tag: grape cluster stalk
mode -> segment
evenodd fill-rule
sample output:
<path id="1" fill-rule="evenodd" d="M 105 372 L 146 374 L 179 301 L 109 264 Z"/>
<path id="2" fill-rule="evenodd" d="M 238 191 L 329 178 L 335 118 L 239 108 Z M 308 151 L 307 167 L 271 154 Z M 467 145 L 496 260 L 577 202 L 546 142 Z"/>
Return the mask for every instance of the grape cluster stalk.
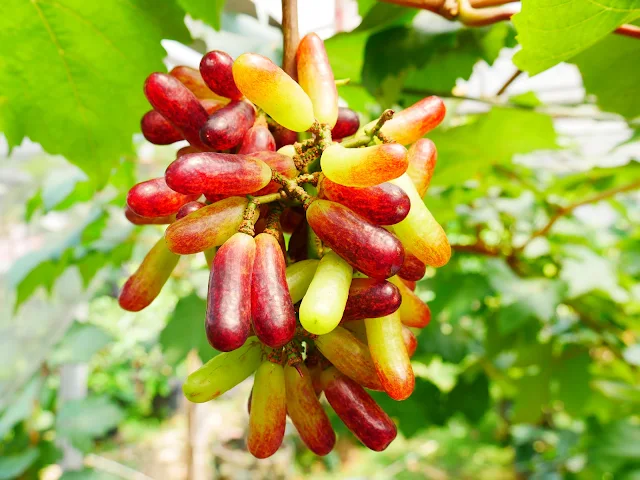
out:
<path id="1" fill-rule="evenodd" d="M 185 139 L 190 145 L 180 149 L 163 176 L 134 185 L 128 194 L 125 215 L 135 225 L 168 224 L 165 234 L 151 249 L 136 272 L 127 280 L 118 299 L 123 310 L 139 311 L 153 302 L 182 256 L 203 252 L 211 268 L 204 331 L 211 346 L 222 352 L 187 377 L 182 390 L 191 402 L 205 402 L 216 398 L 255 373 L 255 379 L 249 403 L 250 417 L 247 449 L 257 458 L 267 458 L 282 444 L 287 414 L 309 449 L 319 456 L 332 451 L 336 437 L 320 399 L 321 395 L 362 444 L 375 451 L 384 450 L 397 436 L 396 426 L 366 390 L 382 391 L 398 402 L 410 397 L 416 385 L 410 359 L 417 347 L 417 334 L 430 322 L 431 311 L 413 291 L 427 268 L 445 265 L 452 253 L 445 233 L 422 201 L 436 164 L 436 147 L 425 135 L 442 121 L 446 108 L 439 97 L 426 97 L 398 114 L 388 109 L 376 120 L 361 127 L 357 113 L 339 106 L 336 84 L 322 40 L 313 33 L 302 38 L 296 54 L 297 82 L 269 59 L 249 52 L 233 59 L 221 50 L 204 55 L 199 70 L 180 65 L 167 74 L 151 73 L 143 89 L 153 109 L 142 117 L 141 130 L 148 141 L 164 146 Z"/>

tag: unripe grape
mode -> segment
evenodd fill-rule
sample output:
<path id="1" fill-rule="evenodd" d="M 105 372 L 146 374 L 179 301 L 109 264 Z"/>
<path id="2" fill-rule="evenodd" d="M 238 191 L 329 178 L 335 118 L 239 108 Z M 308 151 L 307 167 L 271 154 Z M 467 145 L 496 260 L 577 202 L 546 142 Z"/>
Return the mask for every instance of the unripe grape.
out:
<path id="1" fill-rule="evenodd" d="M 169 251 L 163 237 L 161 238 L 147 254 L 136 271 L 127 281 L 123 287 L 119 297 L 119 303 L 121 308 L 128 311 L 136 312 L 145 308 L 153 302 L 170 276 L 178 262 L 179 256 Z"/>
<path id="2" fill-rule="evenodd" d="M 301 39 L 296 54 L 297 71 L 299 84 L 308 95 L 311 100 L 315 117 L 320 123 L 333 127 L 336 123 L 338 116 L 338 94 L 333 74 L 322 39 L 314 33 L 310 33 Z"/>
<path id="3" fill-rule="evenodd" d="M 233 60 L 231 56 L 224 52 L 215 50 L 209 52 L 202 57 L 200 64 L 200 73 L 204 81 L 209 89 L 221 96 L 236 100 L 241 99 L 243 95 L 238 89 L 234 81 L 232 70 Z"/>
<path id="4" fill-rule="evenodd" d="M 416 335 L 411 331 L 411 329 L 403 324 L 402 327 L 402 334 L 405 347 L 407 351 L 408 356 L 411 358 L 414 354 L 417 348 L 418 343 Z"/>
<path id="5" fill-rule="evenodd" d="M 176 129 L 176 127 L 158 112 L 154 110 L 151 110 L 142 117 L 141 124 L 141 131 L 146 139 L 150 142 L 157 145 L 168 145 L 183 139 L 182 133 Z"/>
<path id="6" fill-rule="evenodd" d="M 396 312 L 381 318 L 369 318 L 364 321 L 366 328 L 367 340 L 372 359 L 382 385 L 386 393 L 395 400 L 403 400 L 409 397 L 415 388 L 415 380 L 408 353 L 405 346 L 399 313 Z"/>
<path id="7" fill-rule="evenodd" d="M 328 252 L 320 261 L 312 281 L 302 301 L 299 312 L 300 322 L 305 329 L 313 334 L 320 335 L 328 333 L 338 325 L 342 317 L 347 300 L 352 274 L 352 267 L 334 252 Z"/>
<path id="8" fill-rule="evenodd" d="M 423 328 L 427 326 L 431 319 L 431 312 L 429 308 L 399 277 L 395 276 L 388 280 L 398 287 L 402 296 L 402 302 L 398 311 L 402 323 L 408 327 Z"/>
<path id="9" fill-rule="evenodd" d="M 346 148 L 337 143 L 330 146 L 322 153 L 321 162 L 322 170 L 326 177 L 338 184 L 351 187 L 371 187 L 398 177 L 406 171 L 408 163 L 407 156 L 407 151 L 402 145 L 394 143 L 382 144 L 369 147 L 357 148 Z"/>
<path id="10" fill-rule="evenodd" d="M 396 311 L 400 306 L 402 299 L 399 289 L 391 283 L 383 280 L 355 278 L 351 282 L 348 298 L 342 320 L 342 322 L 348 322 L 356 320 L 386 316 Z"/>
<path id="11" fill-rule="evenodd" d="M 256 372 L 251 401 L 251 411 L 249 421 L 249 431 L 247 441 L 247 448 L 251 454 L 260 459 L 266 458 L 274 454 L 281 445 L 284 435 L 286 423 L 286 392 L 283 366 L 269 361 L 264 361 L 258 368 Z"/>
<path id="12" fill-rule="evenodd" d="M 286 268 L 286 279 L 292 302 L 296 303 L 303 299 L 314 277 L 320 262 L 319 260 L 311 259 L 303 260 L 292 264 Z"/>
<path id="13" fill-rule="evenodd" d="M 288 129 L 299 132 L 308 130 L 314 122 L 313 104 L 302 88 L 288 75 L 281 69 L 267 58 L 253 53 L 245 53 L 236 59 L 232 68 L 234 80 L 239 90 L 252 102 L 261 108 L 277 122 Z"/>
<path id="14" fill-rule="evenodd" d="M 411 146 L 408 151 L 408 156 L 409 164 L 406 172 L 413 182 L 420 197 L 424 197 L 430 184 L 437 160 L 437 151 L 434 143 L 428 139 L 420 139 Z"/>
<path id="15" fill-rule="evenodd" d="M 439 267 L 444 265 L 449 261 L 451 254 L 451 248 L 445 233 L 443 229 L 434 218 L 422 200 L 409 176 L 405 175 L 390 182 L 402 188 L 408 195 L 411 201 L 411 210 L 406 218 L 393 226 L 393 230 L 396 235 L 421 261 L 430 266 Z"/>
<path id="16" fill-rule="evenodd" d="M 160 177 L 139 183 L 133 186 L 129 191 L 127 195 L 127 205 L 137 214 L 144 217 L 163 217 L 176 214 L 183 205 L 198 198 L 200 194 L 192 195 L 187 195 L 179 193 L 171 189 L 166 183 L 164 177 Z"/>
<path id="17" fill-rule="evenodd" d="M 207 86 L 201 74 L 197 69 L 185 66 L 176 66 L 171 70 L 170 75 L 175 77 L 182 83 L 200 99 L 213 99 L 224 104 L 228 103 L 230 98 L 225 95 L 218 95 Z"/>
<path id="18" fill-rule="evenodd" d="M 240 383 L 252 374 L 260 364 L 262 356 L 261 342 L 255 337 L 250 337 L 241 347 L 231 352 L 222 353 L 214 357 L 197 370 L 189 375 L 183 385 L 183 391 L 189 402 L 202 403 L 216 398 Z"/>

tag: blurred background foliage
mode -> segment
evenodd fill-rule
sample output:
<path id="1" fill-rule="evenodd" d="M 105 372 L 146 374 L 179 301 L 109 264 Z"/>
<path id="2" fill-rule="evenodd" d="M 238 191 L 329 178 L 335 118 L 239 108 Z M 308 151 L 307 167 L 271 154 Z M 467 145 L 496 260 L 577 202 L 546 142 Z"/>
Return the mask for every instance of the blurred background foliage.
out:
<path id="1" fill-rule="evenodd" d="M 282 450 L 269 461 L 255 462 L 244 450 L 246 384 L 206 406 L 186 406 L 179 385 L 190 367 L 215 355 L 202 331 L 208 273 L 203 257 L 184 257 L 160 296 L 147 310 L 136 314 L 120 311 L 116 298 L 119 288 L 163 231 L 160 226 L 132 227 L 121 214 L 126 192 L 133 183 L 161 174 L 177 148 L 150 146 L 137 134 L 139 117 L 149 108 L 140 88 L 147 74 L 180 63 L 197 66 L 199 53 L 218 47 L 235 56 L 248 49 L 281 60 L 281 33 L 265 21 L 270 7 L 254 7 L 250 2 L 185 0 L 106 2 L 7 0 L 0 18 L 0 129 L 7 140 L 0 185 L 2 261 L 0 303 L 0 478 L 307 478 L 632 479 L 640 478 L 640 179 L 639 116 L 640 40 L 608 34 L 619 25 L 640 18 L 640 5 L 631 1 L 627 10 L 570 0 L 570 16 L 560 3 L 526 0 L 514 22 L 470 29 L 425 12 L 371 0 L 331 3 L 331 7 L 300 1 L 301 14 L 328 17 L 334 26 L 323 33 L 336 78 L 351 78 L 338 93 L 366 122 L 388 107 L 406 107 L 427 94 L 443 96 L 449 109 L 444 124 L 429 135 L 439 149 L 438 167 L 425 202 L 446 230 L 455 252 L 448 266 L 429 271 L 416 290 L 435 315 L 431 325 L 422 333 L 413 363 L 417 376 L 416 392 L 400 404 L 376 393 L 375 397 L 398 423 L 401 434 L 385 453 L 366 452 L 336 419 L 338 449 L 323 460 L 310 454 L 292 432 Z M 74 400 L 64 395 L 67 371 L 84 392 Z M 69 469 L 69 452 L 79 452 L 84 471 Z M 338 12 L 352 20 L 345 25 L 333 21 Z M 550 28 L 549 37 L 539 36 L 540 21 Z M 596 13 L 603 22 L 587 22 Z"/>

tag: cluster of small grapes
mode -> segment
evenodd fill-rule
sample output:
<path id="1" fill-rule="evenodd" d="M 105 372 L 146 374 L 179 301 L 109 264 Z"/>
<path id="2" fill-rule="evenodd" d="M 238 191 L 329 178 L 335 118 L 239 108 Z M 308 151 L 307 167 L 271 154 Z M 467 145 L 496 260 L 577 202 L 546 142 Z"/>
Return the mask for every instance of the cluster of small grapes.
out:
<path id="1" fill-rule="evenodd" d="M 123 288 L 119 303 L 125 310 L 138 311 L 153 302 L 182 255 L 204 252 L 211 268 L 205 325 L 208 342 L 222 352 L 189 376 L 183 388 L 187 399 L 201 403 L 215 398 L 256 372 L 250 403 L 249 451 L 259 459 L 270 456 L 281 446 L 288 414 L 306 445 L 319 456 L 332 451 L 336 436 L 319 400 L 321 392 L 344 423 L 367 447 L 380 452 L 397 436 L 395 424 L 364 389 L 383 391 L 396 401 L 411 396 L 415 382 L 410 359 L 417 345 L 416 333 L 430 322 L 430 309 L 412 292 L 428 266 L 443 266 L 452 253 L 445 234 L 422 201 L 436 164 L 435 144 L 422 137 L 444 119 L 445 107 L 441 99 L 429 96 L 397 114 L 388 109 L 376 120 L 361 128 L 355 111 L 339 107 L 336 84 L 322 40 L 312 33 L 301 40 L 297 53 L 297 82 L 267 58 L 247 52 L 235 60 L 219 50 L 204 55 L 199 70 L 179 66 L 168 74 L 152 73 L 145 82 L 144 92 L 154 109 L 142 118 L 142 132 L 151 143 L 168 144 L 184 139 L 190 143 L 167 168 L 165 176 L 137 184 L 128 193 L 126 215 L 134 224 L 169 224 L 164 237 L 158 241 Z M 298 141 L 298 132 L 310 132 L 307 139 Z M 284 233 L 291 234 L 285 249 Z"/>

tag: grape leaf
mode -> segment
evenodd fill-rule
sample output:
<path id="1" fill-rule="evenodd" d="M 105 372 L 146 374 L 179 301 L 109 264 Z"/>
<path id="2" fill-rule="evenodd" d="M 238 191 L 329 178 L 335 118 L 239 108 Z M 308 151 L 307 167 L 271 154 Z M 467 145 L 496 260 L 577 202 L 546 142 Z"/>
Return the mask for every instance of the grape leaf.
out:
<path id="1" fill-rule="evenodd" d="M 159 2 L 144 0 L 87 2 L 82 0 L 5 0 L 0 18 L 0 131 L 4 132 L 11 147 L 19 145 L 25 137 L 40 143 L 47 152 L 64 155 L 69 161 L 84 170 L 97 186 L 102 187 L 122 155 L 132 151 L 132 134 L 139 130 L 139 118 L 149 107 L 142 93 L 143 80 L 151 72 L 165 69 L 161 61 L 165 54 L 160 44 L 162 38 L 172 38 L 187 42 L 189 35 L 183 23 L 183 12 L 171 1 Z"/>
<path id="2" fill-rule="evenodd" d="M 76 448 L 86 451 L 91 447 L 91 440 L 105 434 L 120 423 L 124 415 L 120 407 L 105 397 L 89 397 L 84 399 L 67 401 L 61 407 L 56 418 L 56 427 L 57 435 L 69 439 Z"/>
<path id="3" fill-rule="evenodd" d="M 438 129 L 430 133 L 429 137 L 438 145 L 438 164 L 432 181 L 432 185 L 453 185 L 460 184 L 466 180 L 490 170 L 492 165 L 509 163 L 515 154 L 532 152 L 538 150 L 559 149 L 551 116 L 540 113 L 516 109 L 494 108 L 486 114 L 478 116 L 474 122 L 445 130 Z"/>
<path id="4" fill-rule="evenodd" d="M 65 333 L 66 334 L 50 356 L 48 361 L 50 365 L 54 366 L 66 363 L 84 363 L 89 362 L 93 355 L 113 340 L 112 336 L 97 326 L 89 324 L 74 323 Z"/>
<path id="5" fill-rule="evenodd" d="M 517 40 L 523 49 L 514 56 L 515 65 L 532 75 L 539 73 L 561 62 L 569 59 L 598 42 L 619 26 L 640 17 L 640 0 L 529 0 L 522 3 L 522 11 L 513 17 L 513 22 L 518 32 Z"/>
<path id="6" fill-rule="evenodd" d="M 225 6 L 226 0 L 177 0 L 178 4 L 188 13 L 194 18 L 206 22 L 216 30 L 220 30 L 221 26 L 221 16 Z"/>
<path id="7" fill-rule="evenodd" d="M 640 59 L 640 43 L 637 39 L 614 35 L 609 35 L 605 39 L 574 57 L 570 61 L 575 64 L 580 70 L 585 88 L 588 94 L 596 95 L 598 107 L 602 110 L 618 113 L 630 119 L 640 116 L 640 98 L 637 94 L 640 75 L 640 62 L 632 59 Z M 615 76 L 610 74 L 616 72 Z"/>

